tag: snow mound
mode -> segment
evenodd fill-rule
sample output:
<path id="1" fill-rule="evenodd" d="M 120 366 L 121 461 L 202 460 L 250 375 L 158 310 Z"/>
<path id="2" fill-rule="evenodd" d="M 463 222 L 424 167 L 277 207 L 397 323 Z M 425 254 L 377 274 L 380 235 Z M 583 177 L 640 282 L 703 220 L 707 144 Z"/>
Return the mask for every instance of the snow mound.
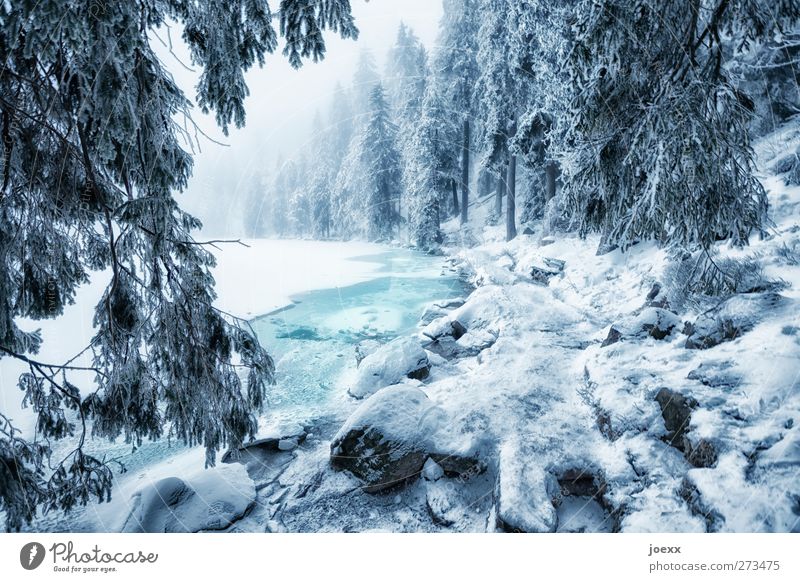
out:
<path id="1" fill-rule="evenodd" d="M 224 529 L 243 516 L 255 499 L 255 487 L 242 465 L 225 465 L 216 470 L 201 471 L 184 480 L 177 477 L 167 477 L 151 483 L 135 492 L 130 499 L 131 510 L 122 528 L 123 533 L 160 533 L 193 532 Z"/>
<path id="2" fill-rule="evenodd" d="M 424 379 L 430 370 L 430 364 L 427 353 L 413 338 L 401 337 L 377 349 L 372 353 L 364 357 L 360 362 L 356 376 L 348 392 L 356 398 L 364 398 L 373 394 L 382 388 L 402 382 L 405 378 Z"/>
<path id="3" fill-rule="evenodd" d="M 497 526 L 502 530 L 510 532 L 537 533 L 551 533 L 556 531 L 557 521 L 557 511 L 551 500 L 558 495 L 558 484 L 555 478 L 547 472 L 533 459 L 529 459 L 512 443 L 505 443 L 500 449 L 496 496 L 496 514 Z"/>

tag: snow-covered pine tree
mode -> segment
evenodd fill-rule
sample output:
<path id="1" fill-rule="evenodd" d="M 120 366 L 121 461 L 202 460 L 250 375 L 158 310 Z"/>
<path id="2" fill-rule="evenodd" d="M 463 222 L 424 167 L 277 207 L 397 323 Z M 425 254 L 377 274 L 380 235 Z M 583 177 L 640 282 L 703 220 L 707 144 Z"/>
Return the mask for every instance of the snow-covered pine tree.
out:
<path id="1" fill-rule="evenodd" d="M 363 114 L 362 127 L 353 138 L 337 179 L 333 206 L 334 220 L 340 227 L 345 237 L 363 237 L 373 241 L 390 239 L 400 220 L 394 208 L 396 199 L 400 196 L 402 166 L 397 147 L 397 128 L 392 121 L 383 86 L 379 83 L 373 87 L 370 99 L 370 109 Z"/>
<path id="2" fill-rule="evenodd" d="M 397 147 L 402 157 L 407 150 L 406 145 L 418 117 L 428 77 L 427 51 L 412 29 L 401 23 L 394 46 L 390 49 L 387 59 L 387 69 L 385 83 L 387 90 L 387 96 L 393 112 L 393 118 L 397 126 Z M 398 197 L 396 205 L 396 211 L 399 217 L 403 210 L 403 201 Z M 400 162 L 405 166 L 405 159 Z"/>
<path id="3" fill-rule="evenodd" d="M 515 70 L 511 52 L 514 48 L 510 31 L 512 13 L 510 0 L 481 0 L 480 8 L 482 20 L 479 30 L 477 60 L 481 73 L 478 80 L 479 96 L 478 107 L 482 121 L 481 125 L 483 157 L 481 164 L 498 174 L 505 187 L 497 190 L 496 220 L 502 211 L 502 195 L 507 197 L 506 211 L 507 241 L 516 236 L 515 200 L 516 184 L 516 152 L 509 147 L 516 134 L 517 120 L 527 79 L 520 81 L 519 72 Z"/>
<path id="4" fill-rule="evenodd" d="M 292 236 L 300 238 L 311 232 L 312 228 L 313 203 L 311 198 L 310 185 L 312 177 L 309 173 L 308 168 L 309 161 L 305 152 L 300 152 L 294 160 L 294 175 L 291 187 L 288 191 L 289 229 Z"/>
<path id="5" fill-rule="evenodd" d="M 378 84 L 373 89 L 370 100 L 371 110 L 363 133 L 360 138 L 362 170 L 365 174 L 367 186 L 367 196 L 368 236 L 370 240 L 384 240 L 391 239 L 395 228 L 399 223 L 399 218 L 395 210 L 395 205 L 401 191 L 401 162 L 397 147 L 397 128 L 392 121 L 389 108 L 382 85 Z"/>
<path id="6" fill-rule="evenodd" d="M 521 160 L 527 167 L 524 173 L 535 172 L 542 175 L 526 181 L 529 186 L 542 188 L 540 193 L 527 188 L 523 203 L 526 220 L 543 215 L 543 206 L 555 198 L 559 167 L 552 144 L 558 131 L 558 123 L 569 106 L 571 95 L 568 90 L 568 80 L 562 64 L 568 56 L 570 12 L 579 0 L 565 0 L 555 3 L 544 0 L 516 0 L 510 3 L 509 21 L 510 43 L 509 60 L 520 85 L 524 88 L 525 101 L 516 135 L 511 144 L 512 149 L 518 152 Z"/>
<path id="7" fill-rule="evenodd" d="M 800 113 L 800 28 L 784 32 L 767 41 L 753 46 L 735 59 L 731 66 L 732 73 L 741 79 L 741 87 L 753 97 L 756 109 L 752 125 L 756 135 L 762 135 L 774 131 L 788 119 Z"/>
<path id="8" fill-rule="evenodd" d="M 466 224 L 468 219 L 472 137 L 472 122 L 475 115 L 475 89 L 480 73 L 477 62 L 479 21 L 479 0 L 444 0 L 443 13 L 433 66 L 433 75 L 446 102 L 450 104 L 450 116 L 454 118 L 452 122 L 460 124 L 460 139 L 451 145 L 454 158 L 460 155 L 461 169 L 458 180 L 461 188 L 461 225 Z"/>
<path id="9" fill-rule="evenodd" d="M 188 117 L 190 104 L 150 47 L 150 34 L 169 19 L 180 23 L 194 63 L 201 71 L 196 100 L 203 111 L 213 111 L 223 130 L 244 124 L 245 71 L 278 47 L 272 14 L 264 0 L 193 2 L 162 0 L 102 3 L 102 10 L 90 10 L 78 0 L 0 3 L 0 131 L 3 135 L 0 200 L 0 356 L 24 362 L 29 370 L 18 379 L 24 400 L 37 416 L 36 435 L 32 440 L 17 431 L 8 416 L 0 412 L 0 505 L 8 529 L 18 529 L 42 510 L 69 509 L 92 498 L 109 499 L 112 473 L 104 460 L 85 452 L 87 434 L 134 443 L 167 434 L 189 444 L 203 444 L 209 464 L 220 448 L 239 443 L 257 430 L 253 411 L 261 407 L 266 383 L 272 381 L 273 363 L 247 325 L 214 307 L 213 256 L 191 236 L 200 223 L 180 209 L 172 194 L 186 187 L 193 159 L 181 146 L 182 116 Z M 94 314 L 96 333 L 89 347 L 94 386 L 76 386 L 79 364 L 37 360 L 41 336 L 18 326 L 18 318 L 57 318 L 92 272 L 107 269 L 112 278 Z M 326 49 L 321 35 L 307 32 L 333 28 L 343 37 L 356 37 L 348 0 L 282 0 L 278 14 L 292 64 L 298 66 L 302 57 L 320 58 Z M 65 458 L 50 458 L 52 440 L 72 437 L 75 447 Z M 239 380 L 243 366 L 248 381 Z"/>
<path id="10" fill-rule="evenodd" d="M 371 109 L 371 95 L 374 88 L 381 80 L 375 60 L 374 54 L 369 49 L 362 49 L 359 54 L 359 59 L 356 66 L 356 70 L 354 74 L 352 87 L 353 101 L 353 109 L 357 120 L 360 122 Z"/>
<path id="11" fill-rule="evenodd" d="M 450 123 L 450 109 L 446 105 L 442 94 L 437 91 L 438 83 L 430 83 L 426 90 L 418 120 L 406 145 L 405 164 L 403 169 L 409 207 L 409 239 L 421 250 L 430 250 L 439 245 L 443 239 L 440 226 L 442 218 L 441 208 L 448 195 L 456 170 L 456 160 L 453 156 L 452 144 L 456 135 L 454 126 Z"/>
<path id="12" fill-rule="evenodd" d="M 268 207 L 267 185 L 268 181 L 263 174 L 257 173 L 251 177 L 248 189 L 243 219 L 245 236 L 249 238 L 260 238 L 266 236 L 268 232 Z"/>
<path id="13" fill-rule="evenodd" d="M 624 248 L 643 238 L 709 247 L 717 240 L 728 239 L 735 244 L 745 244 L 752 232 L 761 229 L 766 215 L 766 195 L 755 175 L 747 129 L 753 101 L 731 84 L 726 67 L 726 51 L 734 52 L 795 26 L 800 12 L 798 0 L 584 0 L 573 13 L 574 42 L 568 64 L 574 98 L 567 121 L 566 140 L 562 147 L 568 170 L 565 193 L 585 232 L 593 228 L 603 233 L 602 250 L 618 244 Z"/>
<path id="14" fill-rule="evenodd" d="M 272 217 L 273 233 L 279 237 L 289 236 L 295 234 L 294 209 L 294 195 L 300 189 L 302 182 L 301 170 L 298 159 L 290 158 L 279 163 L 272 186 L 272 190 L 269 195 L 272 200 L 272 207 L 273 213 Z"/>

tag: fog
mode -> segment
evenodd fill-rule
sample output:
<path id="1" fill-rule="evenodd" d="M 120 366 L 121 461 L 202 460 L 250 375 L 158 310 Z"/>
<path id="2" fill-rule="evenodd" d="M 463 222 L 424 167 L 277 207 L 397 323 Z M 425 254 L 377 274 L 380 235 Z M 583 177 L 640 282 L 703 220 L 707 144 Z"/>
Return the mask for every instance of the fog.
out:
<path id="1" fill-rule="evenodd" d="M 347 85 L 351 82 L 359 55 L 365 49 L 372 51 L 380 71 L 384 71 L 386 54 L 392 45 L 401 21 L 411 27 L 429 49 L 434 46 L 442 10 L 441 0 L 353 0 L 353 13 L 360 32 L 358 40 L 341 40 L 335 33 L 326 32 L 327 53 L 325 59 L 317 63 L 308 60 L 300 70 L 293 69 L 279 51 L 267 56 L 264 68 L 255 67 L 245 76 L 251 94 L 246 101 L 247 121 L 242 129 L 231 128 L 227 137 L 215 123 L 213 115 L 205 115 L 196 107 L 192 116 L 199 129 L 198 144 L 194 144 L 194 172 L 186 191 L 178 195 L 179 204 L 204 222 L 204 235 L 240 236 L 242 228 L 241 204 L 255 175 L 273 170 L 280 156 L 285 159 L 293 157 L 304 147 L 316 111 L 326 109 L 337 82 Z M 180 30 L 174 27 L 169 30 L 163 29 L 153 41 L 153 46 L 188 97 L 194 101 L 196 83 L 200 70 L 191 64 L 188 50 L 180 38 Z"/>

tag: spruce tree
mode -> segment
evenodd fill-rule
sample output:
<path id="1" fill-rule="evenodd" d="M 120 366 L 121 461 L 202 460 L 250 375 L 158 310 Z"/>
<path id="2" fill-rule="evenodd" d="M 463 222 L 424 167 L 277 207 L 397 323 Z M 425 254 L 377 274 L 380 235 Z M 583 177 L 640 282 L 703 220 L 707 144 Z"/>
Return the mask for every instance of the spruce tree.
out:
<path id="1" fill-rule="evenodd" d="M 573 14 L 574 41 L 567 64 L 574 100 L 565 121 L 563 155 L 568 171 L 565 184 L 567 199 L 584 232 L 598 229 L 603 235 L 601 251 L 618 245 L 624 248 L 643 238 L 682 244 L 695 244 L 706 249 L 722 238 L 740 246 L 765 223 L 767 204 L 765 191 L 756 177 L 748 131 L 753 101 L 732 83 L 725 65 L 728 55 L 769 39 L 778 31 L 791 29 L 798 21 L 800 5 L 796 0 L 765 2 L 753 0 L 586 0 L 579 3 Z"/>
<path id="2" fill-rule="evenodd" d="M 467 223 L 468 218 L 472 136 L 472 121 L 475 115 L 475 89 L 480 73 L 477 61 L 479 21 L 479 0 L 445 0 L 433 68 L 433 74 L 443 98 L 451 107 L 451 123 L 459 125 L 459 138 L 451 144 L 453 157 L 460 157 L 461 168 L 458 180 L 461 190 L 460 218 L 462 225 Z"/>
<path id="3" fill-rule="evenodd" d="M 414 245 L 423 250 L 430 250 L 438 246 L 443 240 L 441 229 L 443 203 L 447 198 L 456 169 L 455 160 L 452 155 L 453 126 L 447 122 L 450 113 L 442 95 L 437 90 L 439 84 L 433 83 L 427 87 L 419 117 L 406 147 L 406 163 L 403 169 L 409 204 L 409 236 Z"/>

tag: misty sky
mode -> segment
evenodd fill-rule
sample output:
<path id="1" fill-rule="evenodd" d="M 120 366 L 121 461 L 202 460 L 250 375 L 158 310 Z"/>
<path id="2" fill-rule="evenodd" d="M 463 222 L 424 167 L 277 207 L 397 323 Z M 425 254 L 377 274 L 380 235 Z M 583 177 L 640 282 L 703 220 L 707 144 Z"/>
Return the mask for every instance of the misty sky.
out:
<path id="1" fill-rule="evenodd" d="M 229 145 L 224 147 L 200 137 L 201 151 L 195 153 L 194 172 L 187 191 L 178 195 L 179 203 L 206 223 L 205 233 L 235 235 L 241 232 L 241 201 L 246 195 L 255 174 L 274 170 L 279 152 L 286 158 L 292 157 L 308 138 L 311 122 L 317 110 L 326 110 L 337 81 L 347 85 L 351 81 L 360 52 L 366 48 L 373 52 L 379 67 L 383 71 L 386 54 L 393 43 L 401 20 L 411 27 L 429 49 L 434 46 L 443 2 L 436 0 L 352 0 L 353 11 L 360 35 L 357 41 L 339 39 L 335 34 L 326 33 L 328 51 L 325 59 L 318 63 L 308 62 L 299 70 L 292 69 L 280 52 L 267 56 L 265 67 L 251 69 L 246 78 L 251 93 L 246 102 L 247 124 L 240 130 L 233 128 L 226 138 L 216 125 L 213 118 L 195 110 L 192 118 L 210 136 Z M 188 97 L 194 98 L 197 72 L 188 71 L 184 65 L 191 66 L 188 51 L 181 43 L 179 29 L 172 28 L 170 36 L 175 57 L 156 40 L 153 45 Z M 166 30 L 159 37 L 167 44 Z"/>

